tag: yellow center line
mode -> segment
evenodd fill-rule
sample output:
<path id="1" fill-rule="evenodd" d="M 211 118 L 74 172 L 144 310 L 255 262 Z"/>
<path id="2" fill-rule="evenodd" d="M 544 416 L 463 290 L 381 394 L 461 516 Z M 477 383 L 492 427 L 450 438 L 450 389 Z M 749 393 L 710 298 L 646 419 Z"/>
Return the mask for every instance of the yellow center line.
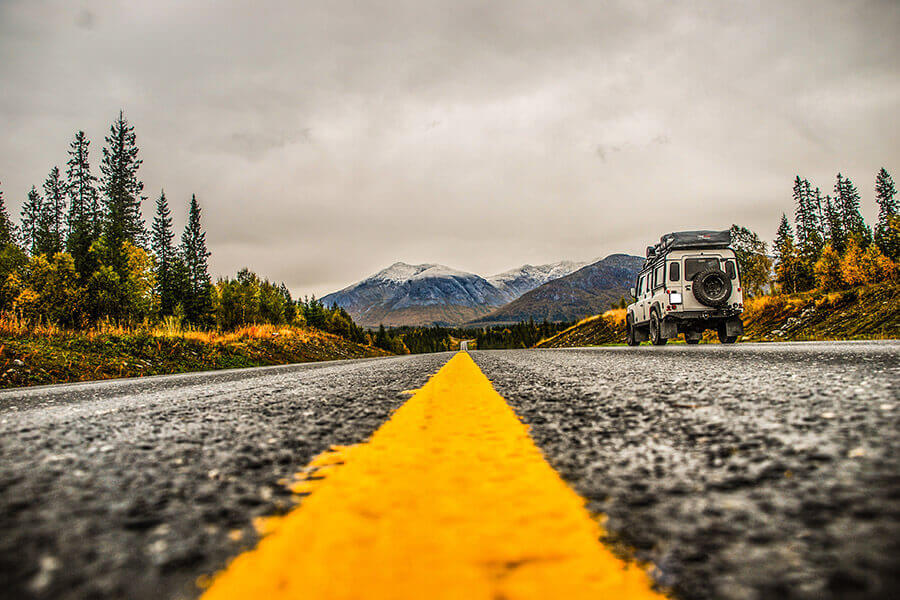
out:
<path id="1" fill-rule="evenodd" d="M 531 439 L 526 428 L 467 353 L 458 353 L 378 429 L 367 444 L 341 449 L 337 462 L 298 507 L 277 521 L 255 549 L 240 555 L 214 579 L 203 600 L 304 598 L 321 599 L 465 599 L 506 600 L 540 598 L 664 598 L 651 589 L 651 579 L 639 566 L 620 560 L 598 541 L 603 532 L 577 495 L 549 465 Z"/>

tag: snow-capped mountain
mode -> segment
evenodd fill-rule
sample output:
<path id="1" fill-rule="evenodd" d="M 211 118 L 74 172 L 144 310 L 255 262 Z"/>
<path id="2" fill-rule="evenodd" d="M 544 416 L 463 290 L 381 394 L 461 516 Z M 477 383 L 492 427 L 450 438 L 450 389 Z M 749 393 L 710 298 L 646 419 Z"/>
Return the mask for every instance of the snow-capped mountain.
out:
<path id="1" fill-rule="evenodd" d="M 510 300 L 509 294 L 499 289 L 479 275 L 465 272 L 441 265 L 431 264 L 412 265 L 399 262 L 357 283 L 321 299 L 327 306 L 336 303 L 347 310 L 356 322 L 364 326 L 395 325 L 459 324 L 482 315 Z"/>
<path id="2" fill-rule="evenodd" d="M 455 325 L 475 319 L 519 297 L 523 294 L 549 281 L 570 274 L 585 265 L 572 261 L 561 262 L 536 266 L 528 265 L 486 278 L 438 264 L 423 264 L 415 265 L 399 262 L 357 283 L 321 298 L 326 305 L 336 303 L 348 311 L 357 323 L 370 327 L 380 325 Z"/>
<path id="3" fill-rule="evenodd" d="M 527 265 L 488 277 L 487 280 L 500 289 L 509 293 L 511 301 L 549 281 L 566 276 L 589 264 L 585 262 L 562 261 L 555 263 L 535 266 Z"/>

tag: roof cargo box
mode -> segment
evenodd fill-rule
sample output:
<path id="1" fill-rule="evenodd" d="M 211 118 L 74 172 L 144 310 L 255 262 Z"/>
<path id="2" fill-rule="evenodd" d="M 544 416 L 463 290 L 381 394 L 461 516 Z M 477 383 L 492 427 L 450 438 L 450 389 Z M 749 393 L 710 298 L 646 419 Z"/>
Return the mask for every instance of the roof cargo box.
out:
<path id="1" fill-rule="evenodd" d="M 699 231 L 693 231 L 675 232 L 663 235 L 660 239 L 660 245 L 662 249 L 669 250 L 678 249 L 721 248 L 728 247 L 731 241 L 730 230 L 718 231 L 701 230 Z"/>

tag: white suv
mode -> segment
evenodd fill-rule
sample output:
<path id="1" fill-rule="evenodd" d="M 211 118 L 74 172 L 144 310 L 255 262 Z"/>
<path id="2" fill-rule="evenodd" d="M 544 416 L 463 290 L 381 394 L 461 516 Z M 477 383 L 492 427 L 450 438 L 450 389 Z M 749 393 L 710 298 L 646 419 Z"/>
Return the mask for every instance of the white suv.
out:
<path id="1" fill-rule="evenodd" d="M 740 316 L 743 310 L 743 300 L 739 269 L 734 251 L 730 247 L 730 231 L 687 231 L 667 234 L 661 237 L 660 243 L 647 248 L 647 259 L 630 294 L 637 300 L 627 307 L 626 324 L 628 345 L 635 346 L 648 339 L 655 345 L 662 345 L 682 332 L 688 345 L 698 343 L 706 329 L 716 329 L 720 341 L 727 344 L 734 343 L 743 332 L 743 324 Z"/>

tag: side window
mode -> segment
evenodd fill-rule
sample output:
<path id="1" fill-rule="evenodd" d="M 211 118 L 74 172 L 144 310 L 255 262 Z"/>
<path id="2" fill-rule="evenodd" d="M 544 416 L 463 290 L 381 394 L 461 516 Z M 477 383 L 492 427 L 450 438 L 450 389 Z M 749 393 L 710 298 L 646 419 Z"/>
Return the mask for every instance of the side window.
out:
<path id="1" fill-rule="evenodd" d="M 654 269 L 653 278 L 653 288 L 664 286 L 665 267 L 665 263 L 662 263 Z"/>
<path id="2" fill-rule="evenodd" d="M 730 279 L 733 280 L 736 278 L 736 273 L 735 264 L 733 260 L 724 261 L 725 265 L 725 272 Z"/>
<path id="3" fill-rule="evenodd" d="M 641 280 L 639 294 L 642 294 L 648 291 L 648 284 L 649 274 L 645 274 L 641 276 Z"/>
<path id="4" fill-rule="evenodd" d="M 678 282 L 680 279 L 680 263 L 676 261 L 669 264 L 669 282 Z"/>

